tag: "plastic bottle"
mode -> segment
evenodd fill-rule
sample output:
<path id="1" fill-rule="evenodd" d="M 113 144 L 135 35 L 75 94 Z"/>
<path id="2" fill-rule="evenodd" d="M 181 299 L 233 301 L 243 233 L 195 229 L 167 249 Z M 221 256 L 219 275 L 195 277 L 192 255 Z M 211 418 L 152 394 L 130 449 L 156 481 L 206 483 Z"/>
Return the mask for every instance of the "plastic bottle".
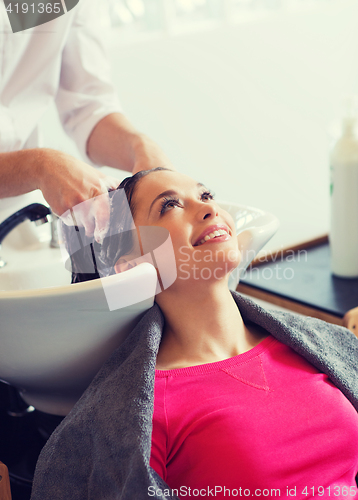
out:
<path id="1" fill-rule="evenodd" d="M 334 275 L 344 278 L 358 278 L 358 139 L 356 105 L 357 100 L 351 99 L 345 103 L 346 110 L 342 125 L 342 133 L 332 149 L 330 157 L 331 183 L 330 187 L 331 203 L 331 223 L 330 232 L 331 270 Z"/>

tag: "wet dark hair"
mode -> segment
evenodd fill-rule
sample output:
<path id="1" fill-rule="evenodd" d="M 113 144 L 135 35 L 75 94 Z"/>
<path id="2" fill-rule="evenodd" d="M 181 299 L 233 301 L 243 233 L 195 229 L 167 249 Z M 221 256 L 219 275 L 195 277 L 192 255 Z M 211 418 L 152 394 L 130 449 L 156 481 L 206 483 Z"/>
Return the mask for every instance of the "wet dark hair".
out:
<path id="1" fill-rule="evenodd" d="M 61 228 L 65 246 L 70 258 L 66 264 L 66 268 L 72 271 L 72 283 L 76 283 L 96 279 L 108 275 L 115 274 L 114 267 L 119 258 L 130 253 L 133 247 L 136 230 L 122 230 L 131 226 L 136 209 L 136 205 L 134 201 L 134 196 L 138 182 L 144 177 L 151 173 L 164 170 L 171 170 L 163 167 L 158 167 L 150 170 L 140 171 L 132 176 L 125 178 L 115 190 L 109 191 L 109 195 L 111 200 L 110 221 L 111 234 L 103 239 L 102 245 L 96 242 L 93 237 L 86 237 L 84 227 L 74 226 L 68 226 L 61 222 Z M 123 188 L 127 202 L 123 198 Z M 127 210 L 129 204 L 130 211 Z M 122 205 L 123 210 L 119 207 Z"/>

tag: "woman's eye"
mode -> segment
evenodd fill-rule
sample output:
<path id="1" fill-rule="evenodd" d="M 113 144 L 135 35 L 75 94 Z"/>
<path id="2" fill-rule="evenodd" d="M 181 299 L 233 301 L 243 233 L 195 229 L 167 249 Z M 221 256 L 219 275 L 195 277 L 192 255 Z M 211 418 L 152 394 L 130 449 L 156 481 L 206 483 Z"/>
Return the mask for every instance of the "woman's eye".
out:
<path id="1" fill-rule="evenodd" d="M 176 207 L 182 207 L 181 202 L 180 204 L 179 198 L 164 198 L 161 204 L 159 212 L 161 216 L 162 215 L 166 212 Z M 209 201 L 214 199 L 214 195 L 213 193 L 209 191 L 205 191 L 200 195 L 200 199 L 203 201 Z"/>
<path id="2" fill-rule="evenodd" d="M 201 199 L 204 200 L 213 200 L 214 198 L 214 194 L 208 191 L 201 194 Z"/>
<path id="3" fill-rule="evenodd" d="M 179 199 L 164 199 L 162 203 L 161 204 L 160 214 L 162 215 L 163 214 L 167 211 L 177 206 L 179 206 Z"/>

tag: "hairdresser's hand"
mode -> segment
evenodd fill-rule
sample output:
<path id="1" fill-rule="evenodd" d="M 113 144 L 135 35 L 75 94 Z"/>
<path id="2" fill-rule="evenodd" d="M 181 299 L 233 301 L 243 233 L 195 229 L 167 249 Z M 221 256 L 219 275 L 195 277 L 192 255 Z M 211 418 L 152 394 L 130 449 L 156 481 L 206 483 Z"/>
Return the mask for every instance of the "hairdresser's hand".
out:
<path id="1" fill-rule="evenodd" d="M 138 172 L 144 170 L 149 170 L 158 167 L 164 167 L 172 170 L 176 170 L 168 158 L 158 145 L 145 135 L 141 134 L 133 148 L 135 153 L 133 170 L 132 171 L 133 175 Z"/>
<path id="2" fill-rule="evenodd" d="M 101 241 L 107 232 L 109 224 L 109 207 L 108 188 L 114 189 L 120 184 L 118 180 L 105 175 L 91 166 L 67 154 L 55 150 L 43 149 L 40 156 L 40 160 L 37 166 L 38 172 L 38 185 L 54 213 L 59 216 L 68 225 L 84 226 L 87 236 L 94 236 L 97 241 Z M 76 206 L 75 211 L 70 209 Z"/>

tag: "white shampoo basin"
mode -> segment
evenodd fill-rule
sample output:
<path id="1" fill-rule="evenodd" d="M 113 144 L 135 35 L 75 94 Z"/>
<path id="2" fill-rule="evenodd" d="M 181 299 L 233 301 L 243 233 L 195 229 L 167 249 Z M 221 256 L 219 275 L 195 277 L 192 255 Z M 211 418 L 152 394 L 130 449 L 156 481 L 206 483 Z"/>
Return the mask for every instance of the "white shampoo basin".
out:
<path id="1" fill-rule="evenodd" d="M 71 285 L 69 273 L 59 259 L 59 250 L 46 250 L 42 244 L 20 252 L 9 252 L 4 242 L 3 249 L 9 264 L 0 271 L 0 379 L 16 387 L 26 402 L 41 411 L 65 416 L 79 398 L 103 363 L 115 348 L 120 345 L 144 313 L 153 305 L 157 281 L 156 270 L 150 263 L 144 263 L 128 271 L 103 279 L 111 281 L 111 288 L 115 287 L 118 297 L 126 297 L 132 290 L 138 290 L 138 303 L 110 311 L 100 279 Z M 258 252 L 277 231 L 278 221 L 276 217 L 258 209 L 240 205 L 220 202 L 221 207 L 230 212 L 235 221 L 243 259 L 237 271 L 232 274 L 229 285 L 231 289 L 235 289 L 240 276 Z"/>

